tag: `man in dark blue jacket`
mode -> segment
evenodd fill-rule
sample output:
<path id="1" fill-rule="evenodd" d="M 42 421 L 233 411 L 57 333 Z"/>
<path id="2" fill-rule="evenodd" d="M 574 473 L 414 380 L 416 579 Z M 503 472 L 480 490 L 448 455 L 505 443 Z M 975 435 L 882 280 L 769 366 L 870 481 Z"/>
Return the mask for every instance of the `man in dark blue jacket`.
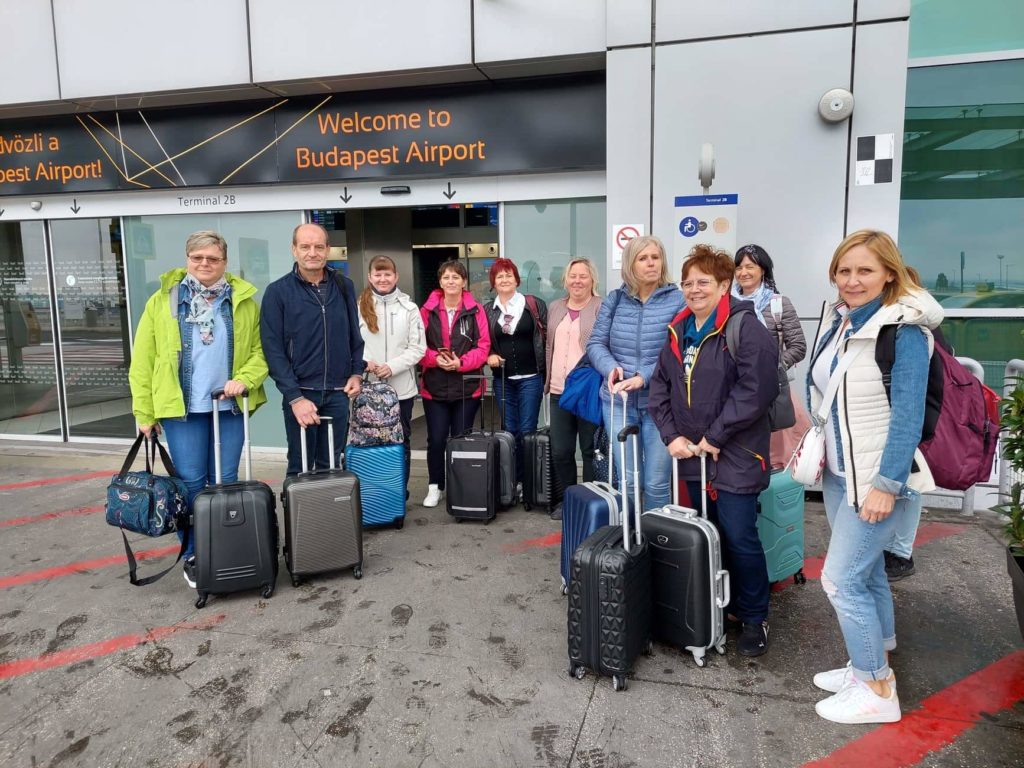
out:
<path id="1" fill-rule="evenodd" d="M 319 224 L 302 224 L 293 231 L 292 252 L 296 263 L 291 272 L 267 286 L 262 302 L 260 324 L 261 338 L 270 373 L 282 395 L 288 450 L 287 476 L 301 471 L 301 427 L 306 427 L 307 452 L 313 468 L 327 468 L 329 459 L 327 430 L 319 428 L 321 417 L 332 417 L 335 431 L 334 461 L 336 467 L 348 433 L 349 399 L 359 394 L 362 374 L 365 368 L 362 337 L 359 330 L 356 295 L 352 281 L 326 264 L 329 253 L 328 232 Z"/>

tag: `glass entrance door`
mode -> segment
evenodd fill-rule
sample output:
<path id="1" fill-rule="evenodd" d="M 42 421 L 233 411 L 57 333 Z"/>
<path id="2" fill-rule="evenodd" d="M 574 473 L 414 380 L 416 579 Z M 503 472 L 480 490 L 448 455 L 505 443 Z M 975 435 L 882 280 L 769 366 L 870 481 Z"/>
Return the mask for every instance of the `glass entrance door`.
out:
<path id="1" fill-rule="evenodd" d="M 69 437 L 130 438 L 135 432 L 128 378 L 130 347 L 125 289 L 120 218 L 96 218 L 77 220 L 57 220 L 50 223 L 60 348 L 58 360 L 63 375 Z M 58 426 L 50 434 L 62 434 Z"/>

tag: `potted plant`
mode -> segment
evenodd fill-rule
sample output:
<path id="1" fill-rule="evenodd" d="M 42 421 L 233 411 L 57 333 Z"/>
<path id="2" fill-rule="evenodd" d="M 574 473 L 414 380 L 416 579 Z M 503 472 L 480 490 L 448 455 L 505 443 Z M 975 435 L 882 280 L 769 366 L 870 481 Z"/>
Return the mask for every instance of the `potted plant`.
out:
<path id="1" fill-rule="evenodd" d="M 1011 579 L 1019 628 L 1024 638 L 1024 497 L 1024 484 L 1019 480 L 1012 484 L 1009 493 L 995 509 L 1007 518 L 1005 529 L 1008 542 L 1007 551 L 1007 567 Z M 1024 378 L 1018 377 L 1015 388 L 1002 400 L 1000 426 L 1003 433 L 1001 455 L 1016 476 L 1024 475 Z"/>

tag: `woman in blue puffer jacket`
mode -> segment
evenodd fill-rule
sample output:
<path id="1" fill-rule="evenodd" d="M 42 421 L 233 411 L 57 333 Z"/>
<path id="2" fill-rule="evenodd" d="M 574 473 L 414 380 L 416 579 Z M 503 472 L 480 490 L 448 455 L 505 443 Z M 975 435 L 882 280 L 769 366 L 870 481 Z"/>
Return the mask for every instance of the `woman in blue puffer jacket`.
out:
<path id="1" fill-rule="evenodd" d="M 640 426 L 640 468 L 645 510 L 665 506 L 669 501 L 671 463 L 657 426 L 648 412 L 647 403 L 650 383 L 669 324 L 684 305 L 683 293 L 670 280 L 665 249 L 661 241 L 654 236 L 642 236 L 629 241 L 623 252 L 621 272 L 623 284 L 604 299 L 586 349 L 590 362 L 609 384 L 609 388 L 602 387 L 601 398 L 605 427 L 611 438 L 611 450 L 621 484 L 624 469 L 619 466 L 619 453 L 615 438 L 622 426 L 620 406 L 616 405 L 614 425 L 609 422 L 610 393 L 628 392 L 626 422 Z M 627 451 L 626 475 L 628 482 L 628 493 L 632 499 L 632 455 Z"/>

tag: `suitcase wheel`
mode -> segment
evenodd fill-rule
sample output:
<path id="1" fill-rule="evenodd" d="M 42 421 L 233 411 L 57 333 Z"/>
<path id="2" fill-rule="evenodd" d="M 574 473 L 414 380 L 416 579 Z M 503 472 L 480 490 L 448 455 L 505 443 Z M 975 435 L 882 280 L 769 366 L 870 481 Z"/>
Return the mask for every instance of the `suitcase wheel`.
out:
<path id="1" fill-rule="evenodd" d="M 532 507 L 532 505 L 527 502 L 523 501 L 523 506 L 526 511 L 531 511 Z"/>
<path id="2" fill-rule="evenodd" d="M 704 667 L 706 662 L 703 656 L 699 657 L 695 656 L 694 659 L 695 662 L 698 667 Z"/>
<path id="3" fill-rule="evenodd" d="M 199 593 L 194 605 L 198 609 L 202 609 L 207 604 L 208 595 L 204 593 Z"/>
<path id="4" fill-rule="evenodd" d="M 612 680 L 612 686 L 614 691 L 623 691 L 628 688 L 628 684 L 626 676 L 613 675 Z"/>
<path id="5" fill-rule="evenodd" d="M 654 652 L 653 641 L 648 641 L 643 651 L 643 655 L 648 656 L 652 656 Z"/>
<path id="6" fill-rule="evenodd" d="M 274 591 L 274 585 L 265 585 L 262 590 L 261 594 L 264 599 L 269 599 L 273 595 Z"/>
<path id="7" fill-rule="evenodd" d="M 561 593 L 563 596 L 567 596 L 569 590 L 567 585 L 563 583 L 561 586 Z"/>
<path id="8" fill-rule="evenodd" d="M 400 530 L 404 528 L 404 517 L 394 520 L 394 528 Z"/>
<path id="9" fill-rule="evenodd" d="M 793 577 L 794 583 L 799 585 L 806 584 L 806 578 L 801 568 Z"/>
<path id="10" fill-rule="evenodd" d="M 353 574 L 354 578 L 358 580 L 362 578 L 363 574 L 361 566 L 358 565 L 353 568 Z"/>
<path id="11" fill-rule="evenodd" d="M 299 587 L 301 583 L 301 579 L 300 578 L 296 576 L 292 576 L 291 579 L 292 585 L 295 589 Z"/>
<path id="12" fill-rule="evenodd" d="M 570 664 L 569 675 L 578 680 L 582 680 L 586 674 L 586 668 L 581 665 Z"/>

